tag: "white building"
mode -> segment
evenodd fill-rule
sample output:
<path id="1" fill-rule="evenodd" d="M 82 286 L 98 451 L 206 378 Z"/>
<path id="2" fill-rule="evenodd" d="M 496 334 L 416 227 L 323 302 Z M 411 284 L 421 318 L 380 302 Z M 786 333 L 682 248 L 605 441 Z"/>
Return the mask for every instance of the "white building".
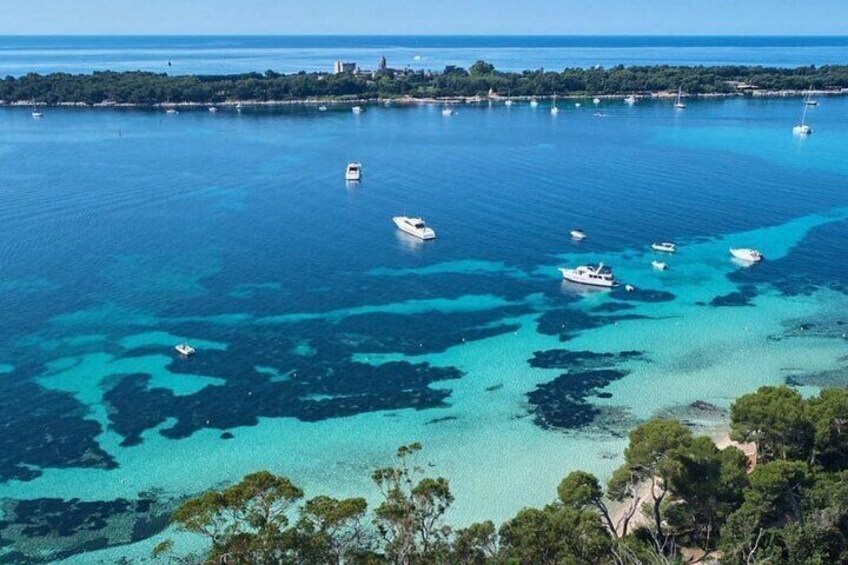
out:
<path id="1" fill-rule="evenodd" d="M 356 71 L 357 66 L 355 62 L 344 62 L 340 60 L 336 60 L 334 64 L 334 74 L 352 73 Z"/>

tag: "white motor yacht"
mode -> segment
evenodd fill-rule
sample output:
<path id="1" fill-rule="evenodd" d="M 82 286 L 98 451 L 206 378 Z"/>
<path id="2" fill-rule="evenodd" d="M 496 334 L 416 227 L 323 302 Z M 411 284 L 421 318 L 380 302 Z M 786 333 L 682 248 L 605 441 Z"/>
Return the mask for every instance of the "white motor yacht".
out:
<path id="1" fill-rule="evenodd" d="M 193 347 L 186 343 L 181 343 L 175 346 L 175 350 L 180 354 L 187 357 L 193 355 L 197 351 Z"/>
<path id="2" fill-rule="evenodd" d="M 419 217 L 397 216 L 392 218 L 397 228 L 406 233 L 415 237 L 425 240 L 435 239 L 436 235 L 434 230 L 426 225 L 423 219 Z"/>
<path id="3" fill-rule="evenodd" d="M 574 283 L 600 287 L 611 288 L 617 285 L 611 269 L 601 263 L 596 266 L 579 266 L 573 269 L 560 268 L 559 270 L 565 280 Z"/>
<path id="4" fill-rule="evenodd" d="M 758 250 L 749 248 L 730 248 L 730 252 L 733 257 L 740 260 L 750 262 L 757 262 L 761 261 L 764 257 Z"/>
<path id="5" fill-rule="evenodd" d="M 676 244 L 669 242 L 662 242 L 660 243 L 654 243 L 650 246 L 654 251 L 670 253 L 676 253 Z"/>
<path id="6" fill-rule="evenodd" d="M 361 163 L 357 162 L 350 162 L 347 166 L 345 173 L 345 181 L 360 181 L 362 177 L 362 167 Z"/>
<path id="7" fill-rule="evenodd" d="M 651 262 L 651 265 L 653 269 L 663 271 L 667 269 L 667 265 L 665 262 L 661 262 L 655 260 Z"/>
<path id="8" fill-rule="evenodd" d="M 352 113 L 357 115 L 362 113 L 363 112 L 363 108 L 360 106 L 354 106 L 352 109 Z"/>
<path id="9" fill-rule="evenodd" d="M 581 241 L 587 238 L 587 234 L 580 229 L 575 229 L 570 231 L 570 235 L 574 240 Z"/>

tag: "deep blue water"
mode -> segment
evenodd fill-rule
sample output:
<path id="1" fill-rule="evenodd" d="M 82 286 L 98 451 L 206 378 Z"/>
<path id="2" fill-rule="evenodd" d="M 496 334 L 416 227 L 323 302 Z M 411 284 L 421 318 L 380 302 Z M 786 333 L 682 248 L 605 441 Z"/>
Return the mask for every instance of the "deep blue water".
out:
<path id="1" fill-rule="evenodd" d="M 604 420 L 609 403 L 638 419 L 700 398 L 723 406 L 736 394 L 791 375 L 813 379 L 846 352 L 839 317 L 848 271 L 843 241 L 848 201 L 848 99 L 827 98 L 807 115 L 816 133 L 803 141 L 790 134 L 801 100 L 785 99 L 695 101 L 676 113 L 669 102 L 602 103 L 600 119 L 588 100 L 580 110 L 565 102 L 556 119 L 544 107 L 466 106 L 447 119 L 434 106 L 370 108 L 360 117 L 341 107 L 322 114 L 314 108 L 184 111 L 176 116 L 141 110 L 51 109 L 38 121 L 25 109 L 0 110 L 0 429 L 0 557 L 31 563 L 38 548 L 54 557 L 78 555 L 86 541 L 82 527 L 96 515 L 102 558 L 146 553 L 159 536 L 156 518 L 173 500 L 267 466 L 312 489 L 344 496 L 367 489 L 368 468 L 383 462 L 402 441 L 423 440 L 429 457 L 454 482 L 460 519 L 498 518 L 553 497 L 556 480 L 577 465 L 608 473 L 630 419 Z M 605 259 L 639 292 L 582 295 L 560 284 L 557 265 Z M 424 214 L 440 236 L 426 245 L 397 233 L 389 218 L 403 212 Z M 646 244 L 669 238 L 682 245 L 666 276 L 650 271 Z M 754 269 L 738 270 L 727 258 L 728 245 L 759 245 L 771 260 Z M 355 159 L 364 162 L 364 182 L 349 187 L 341 180 L 346 162 Z M 799 343 L 791 331 L 809 318 L 819 327 L 816 337 Z M 199 351 L 187 361 L 173 356 L 172 345 L 187 338 Z M 579 225 L 591 237 L 577 246 L 566 234 Z M 487 487 L 494 479 L 504 485 L 495 495 Z"/>
<path id="2" fill-rule="evenodd" d="M 807 65 L 844 64 L 848 57 L 848 37 L 817 37 L 579 36 L 1 36 L 0 41 L 0 75 L 20 75 L 30 72 L 91 72 L 95 70 L 143 70 L 183 74 L 209 74 L 263 71 L 270 69 L 280 72 L 329 71 L 335 59 L 354 60 L 363 68 L 373 68 L 384 54 L 391 66 L 439 70 L 449 64 L 467 67 L 480 58 L 490 61 L 502 70 L 627 65 L 673 64 L 678 65 L 711 65 L 730 64 L 792 67 Z"/>

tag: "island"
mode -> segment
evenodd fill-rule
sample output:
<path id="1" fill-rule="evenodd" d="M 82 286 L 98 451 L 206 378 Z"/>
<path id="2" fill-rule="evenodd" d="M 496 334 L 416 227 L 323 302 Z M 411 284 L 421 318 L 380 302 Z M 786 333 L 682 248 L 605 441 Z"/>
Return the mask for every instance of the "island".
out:
<path id="1" fill-rule="evenodd" d="M 374 71 L 361 72 L 353 66 L 337 65 L 334 72 L 281 74 L 273 71 L 228 75 L 172 75 L 148 72 L 96 72 L 89 74 L 31 74 L 0 79 L 0 105 L 155 106 L 159 105 L 286 104 L 325 102 L 343 102 L 475 100 L 509 98 L 523 99 L 553 97 L 675 96 L 679 90 L 691 97 L 732 96 L 798 95 L 811 90 L 818 94 L 848 94 L 848 69 L 846 65 L 788 68 L 773 68 L 758 66 L 625 66 L 582 68 L 569 68 L 558 72 L 543 69 L 501 73 L 490 63 L 478 61 L 467 69 L 451 65 L 439 72 L 381 67 Z"/>

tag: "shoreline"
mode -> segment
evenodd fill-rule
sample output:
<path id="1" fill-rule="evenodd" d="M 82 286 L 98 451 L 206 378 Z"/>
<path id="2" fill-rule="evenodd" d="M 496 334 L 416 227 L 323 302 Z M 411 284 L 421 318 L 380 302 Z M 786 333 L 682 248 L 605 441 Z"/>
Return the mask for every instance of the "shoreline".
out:
<path id="1" fill-rule="evenodd" d="M 324 105 L 346 107 L 357 105 L 396 105 L 407 106 L 426 105 L 504 103 L 508 100 L 516 102 L 549 101 L 554 100 L 554 95 L 524 96 L 495 96 L 460 96 L 419 98 L 410 96 L 391 98 L 376 97 L 362 98 L 324 98 L 312 97 L 292 99 L 266 100 L 235 99 L 218 102 L 192 102 L 124 103 L 110 102 L 90 103 L 78 101 L 67 101 L 55 103 L 35 102 L 23 100 L 12 101 L 0 100 L 0 108 L 40 107 L 45 108 L 117 108 L 140 109 L 233 107 L 275 107 Z M 837 90 L 758 90 L 742 92 L 720 93 L 683 94 L 685 100 L 700 100 L 742 98 L 802 98 L 810 94 L 820 97 L 835 97 L 848 96 L 848 87 Z M 678 93 L 666 90 L 647 93 L 595 94 L 571 94 L 555 95 L 558 100 L 589 100 L 597 98 L 603 101 L 622 101 L 631 95 L 637 100 L 674 100 Z"/>

